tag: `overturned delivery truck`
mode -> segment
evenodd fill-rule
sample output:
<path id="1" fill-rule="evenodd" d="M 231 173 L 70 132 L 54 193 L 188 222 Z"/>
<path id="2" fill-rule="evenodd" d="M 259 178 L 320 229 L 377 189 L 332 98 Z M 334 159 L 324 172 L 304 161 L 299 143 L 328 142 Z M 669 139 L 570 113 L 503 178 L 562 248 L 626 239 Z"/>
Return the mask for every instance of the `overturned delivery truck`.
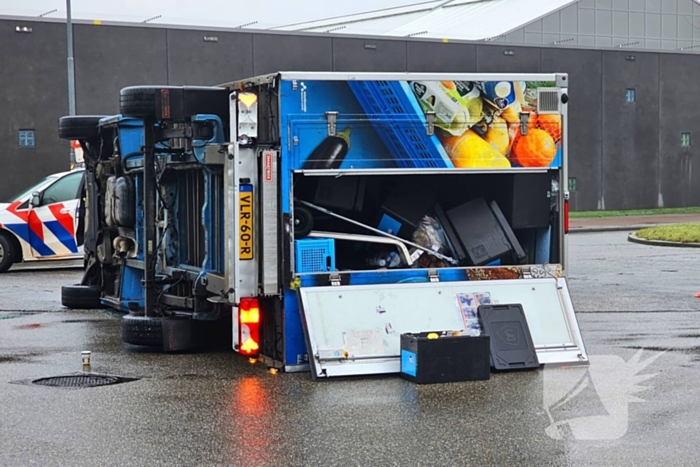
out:
<path id="1" fill-rule="evenodd" d="M 521 305 L 541 364 L 586 364 L 588 359 L 567 286 L 568 181 L 567 168 L 568 74 L 321 73 L 281 72 L 209 87 L 187 86 L 131 86 L 121 90 L 119 115 L 62 117 L 58 125 L 61 138 L 80 141 L 87 170 L 82 207 L 85 229 L 85 269 L 81 284 L 64 286 L 61 296 L 67 307 L 109 307 L 122 312 L 122 341 L 134 345 L 162 346 L 165 351 L 193 348 L 223 329 L 235 351 L 286 371 L 311 371 L 315 378 L 399 372 L 401 333 L 452 330 L 476 336 L 482 331 L 477 312 L 481 305 Z"/>

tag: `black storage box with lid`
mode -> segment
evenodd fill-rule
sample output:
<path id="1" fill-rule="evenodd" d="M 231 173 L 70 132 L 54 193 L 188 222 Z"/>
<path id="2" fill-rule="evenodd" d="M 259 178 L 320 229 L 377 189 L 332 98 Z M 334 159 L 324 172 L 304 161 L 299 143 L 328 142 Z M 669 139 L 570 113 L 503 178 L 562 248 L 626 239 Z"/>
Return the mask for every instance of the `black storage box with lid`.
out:
<path id="1" fill-rule="evenodd" d="M 505 259 L 507 264 L 521 264 L 526 256 L 514 233 L 505 219 L 496 202 L 488 203 L 482 196 L 448 210 L 444 212 L 440 204 L 434 207 L 437 218 L 443 227 L 454 252 L 461 264 L 472 266 L 483 266 L 499 259 Z"/>
<path id="2" fill-rule="evenodd" d="M 426 336 L 431 332 L 413 333 L 405 333 L 401 335 L 401 365 L 400 376 L 404 379 L 420 384 L 455 382 L 485 380 L 490 379 L 490 336 L 453 336 L 451 330 L 444 335 L 440 332 L 435 332 L 441 337 L 430 339 Z"/>

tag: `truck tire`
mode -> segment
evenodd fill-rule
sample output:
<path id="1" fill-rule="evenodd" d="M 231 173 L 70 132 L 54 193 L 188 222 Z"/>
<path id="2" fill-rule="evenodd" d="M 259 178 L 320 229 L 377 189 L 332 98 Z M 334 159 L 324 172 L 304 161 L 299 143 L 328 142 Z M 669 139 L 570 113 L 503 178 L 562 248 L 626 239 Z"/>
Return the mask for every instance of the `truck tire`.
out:
<path id="1" fill-rule="evenodd" d="M 66 140 L 92 140 L 100 138 L 98 124 L 100 119 L 104 118 L 104 116 L 89 115 L 91 116 L 64 116 L 59 119 L 59 138 Z"/>
<path id="2" fill-rule="evenodd" d="M 12 248 L 16 245 L 8 238 L 4 234 L 0 233 L 0 273 L 6 272 L 13 264 L 16 257 L 16 253 Z"/>
<path id="3" fill-rule="evenodd" d="M 159 347 L 163 347 L 163 342 L 162 319 L 142 316 L 126 315 L 122 317 L 121 330 L 121 339 L 123 343 L 140 346 Z"/>
<path id="4" fill-rule="evenodd" d="M 224 122 L 228 118 L 228 90 L 220 87 L 192 86 L 131 86 L 120 90 L 120 113 L 125 117 L 152 118 L 157 120 L 182 119 L 199 114 L 211 114 L 219 116 Z"/>
<path id="5" fill-rule="evenodd" d="M 294 210 L 294 237 L 298 239 L 304 238 L 308 236 L 311 232 L 313 228 L 314 221 L 312 213 L 307 209 L 298 205 Z"/>
<path id="6" fill-rule="evenodd" d="M 68 285 L 61 288 L 61 301 L 63 306 L 72 309 L 99 309 L 104 308 L 100 301 L 101 295 L 101 288 L 96 285 Z"/>

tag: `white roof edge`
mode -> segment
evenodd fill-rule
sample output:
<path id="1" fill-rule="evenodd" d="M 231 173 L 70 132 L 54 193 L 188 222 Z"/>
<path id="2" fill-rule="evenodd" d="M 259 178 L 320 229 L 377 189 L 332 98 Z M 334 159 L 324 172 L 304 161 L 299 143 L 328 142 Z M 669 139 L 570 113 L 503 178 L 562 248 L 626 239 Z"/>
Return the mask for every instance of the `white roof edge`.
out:
<path id="1" fill-rule="evenodd" d="M 342 81 L 363 80 L 446 80 L 471 81 L 555 81 L 557 76 L 568 75 L 568 73 L 435 73 L 413 72 L 359 72 L 355 73 L 349 72 L 290 72 L 282 71 L 274 74 L 281 76 L 281 80 L 338 80 Z"/>
<path id="2" fill-rule="evenodd" d="M 271 30 L 295 30 L 331 26 L 338 24 L 343 24 L 372 19 L 382 18 L 423 11 L 428 11 L 442 2 L 439 0 L 428 0 L 424 2 L 405 6 L 374 10 L 367 12 L 335 17 L 324 19 L 297 23 L 269 28 Z"/>
<path id="3" fill-rule="evenodd" d="M 557 81 L 557 77 L 566 76 L 568 82 L 568 73 L 563 72 L 541 73 L 436 73 L 414 72 L 314 72 L 281 71 L 262 75 L 254 76 L 219 84 L 216 86 L 234 89 L 246 83 L 255 85 L 272 82 L 277 76 L 283 81 L 303 80 L 312 81 L 372 81 L 376 80 L 391 81 L 402 81 L 406 80 L 425 81 L 441 80 L 464 81 Z"/>
<path id="4" fill-rule="evenodd" d="M 357 34 L 361 32 L 362 24 L 379 22 L 389 29 L 377 32 L 378 35 L 388 37 L 408 37 L 420 30 L 420 23 L 426 18 L 430 18 L 433 12 L 446 8 L 458 8 L 481 3 L 489 4 L 492 0 L 434 0 L 432 1 L 413 5 L 338 17 L 325 20 L 321 20 L 274 28 L 278 31 L 283 30 L 322 33 L 332 32 Z M 473 37 L 461 37 L 467 40 L 482 41 L 493 36 L 503 36 L 570 6 L 580 0 L 550 0 L 539 5 L 539 9 L 544 10 L 534 18 L 529 15 L 523 15 L 524 22 L 516 25 L 507 24 L 510 20 L 499 26 L 494 26 L 489 35 L 485 32 L 479 32 Z M 427 37 L 437 37 L 436 31 L 432 31 Z M 503 1 L 504 5 L 512 7 L 508 1 Z M 389 25 L 394 19 L 399 23 Z M 347 27 L 348 31 L 339 31 Z M 381 29 L 383 26 L 373 26 Z M 400 20 L 405 17 L 405 22 Z"/>
<path id="5" fill-rule="evenodd" d="M 519 29 L 524 28 L 531 24 L 544 18 L 552 14 L 560 11 L 571 6 L 571 5 L 576 3 L 580 0 L 568 0 L 567 3 L 548 12 L 543 14 L 538 17 L 504 32 L 500 33 L 499 36 L 505 36 Z M 540 46 L 544 46 L 548 44 L 540 44 Z M 693 0 L 699 2 L 700 0 Z"/>
<path id="6" fill-rule="evenodd" d="M 297 23 L 269 28 L 271 30 L 305 30 L 314 28 L 335 26 L 333 25 L 352 23 L 360 21 L 384 18 L 393 16 L 432 10 L 444 6 L 449 6 L 449 4 L 460 0 L 427 0 L 423 2 L 410 5 L 374 10 L 366 12 L 334 17 L 318 20 Z M 465 3 L 476 3 L 489 0 L 461 0 Z"/>

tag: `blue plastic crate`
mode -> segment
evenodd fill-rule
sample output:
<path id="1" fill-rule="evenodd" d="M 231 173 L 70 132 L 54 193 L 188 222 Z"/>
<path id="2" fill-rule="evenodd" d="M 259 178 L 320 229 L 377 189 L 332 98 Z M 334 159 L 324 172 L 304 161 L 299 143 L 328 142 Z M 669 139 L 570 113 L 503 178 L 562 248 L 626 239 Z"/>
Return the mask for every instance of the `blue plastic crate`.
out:
<path id="1" fill-rule="evenodd" d="M 426 132 L 426 120 L 424 111 L 414 99 L 406 81 L 348 81 L 349 86 L 379 135 L 382 139 L 394 158 L 398 166 L 404 168 L 453 168 L 454 166 L 436 136 L 429 136 Z"/>
<path id="2" fill-rule="evenodd" d="M 301 273 L 326 272 L 335 270 L 335 246 L 334 239 L 315 239 L 309 239 L 295 240 L 295 254 L 296 272 Z"/>

